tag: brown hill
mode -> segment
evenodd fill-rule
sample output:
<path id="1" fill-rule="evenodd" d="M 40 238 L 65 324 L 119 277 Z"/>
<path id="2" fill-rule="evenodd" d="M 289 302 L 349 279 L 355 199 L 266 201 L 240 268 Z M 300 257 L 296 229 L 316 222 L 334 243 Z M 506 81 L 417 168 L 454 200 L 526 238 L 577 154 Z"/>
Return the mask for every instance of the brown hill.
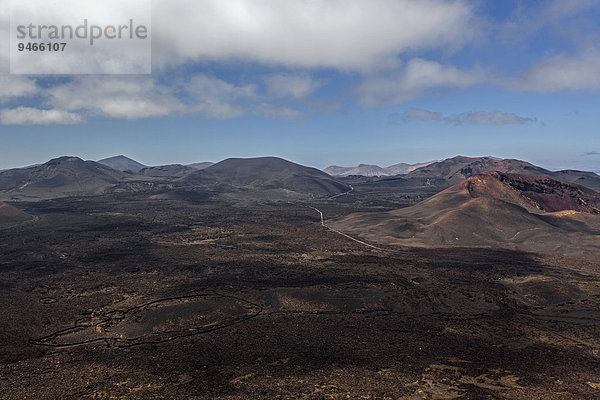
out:
<path id="1" fill-rule="evenodd" d="M 558 181 L 546 176 L 536 176 L 491 172 L 472 177 L 414 206 L 389 212 L 353 214 L 331 222 L 333 228 L 377 243 L 410 246 L 471 246 L 496 247 L 553 253 L 585 258 L 598 256 L 600 239 L 600 194 L 578 185 Z"/>

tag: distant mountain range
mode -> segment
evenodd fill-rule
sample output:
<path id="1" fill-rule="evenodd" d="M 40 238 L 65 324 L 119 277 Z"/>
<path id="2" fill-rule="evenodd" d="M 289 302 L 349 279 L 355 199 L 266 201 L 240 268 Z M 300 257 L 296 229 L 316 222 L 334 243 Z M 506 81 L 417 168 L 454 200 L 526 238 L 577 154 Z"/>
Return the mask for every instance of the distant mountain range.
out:
<path id="1" fill-rule="evenodd" d="M 384 168 L 374 165 L 361 164 L 355 167 L 349 167 L 331 166 L 323 170 L 333 177 L 357 176 L 374 177 L 393 176 L 406 174 L 417 169 L 428 165 L 436 161 L 431 161 L 423 163 L 413 164 L 400 163 Z"/>
<path id="2" fill-rule="evenodd" d="M 102 162 L 84 161 L 76 157 L 61 157 L 35 167 L 8 170 L 0 173 L 0 200 L 19 201 L 35 201 L 62 197 L 98 195 L 109 192 L 124 192 L 165 186 L 181 190 L 194 189 L 200 186 L 239 188 L 247 190 L 277 190 L 304 195 L 331 196 L 351 190 L 349 185 L 338 181 L 318 169 L 302 166 L 279 158 L 271 157 L 244 159 L 228 159 L 213 165 L 206 163 L 192 167 L 180 165 L 173 165 L 141 168 L 136 174 L 131 169 L 137 169 L 141 164 L 122 156 L 117 156 Z M 126 171 L 115 169 L 104 164 L 111 164 Z"/>
<path id="3" fill-rule="evenodd" d="M 401 192 L 408 189 L 423 188 L 422 192 L 431 195 L 473 176 L 490 171 L 497 171 L 502 173 L 544 175 L 559 181 L 569 182 L 600 191 L 600 176 L 594 173 L 570 170 L 550 171 L 523 161 L 510 159 L 501 160 L 490 157 L 473 158 L 460 156 L 418 167 L 419 165 L 398 164 L 384 169 L 386 173 L 413 170 L 405 174 L 393 176 L 356 176 L 357 171 L 334 171 L 330 169 L 330 173 L 349 174 L 338 178 L 314 168 L 307 167 L 274 157 L 251 158 L 247 159 L 234 158 L 215 163 L 200 163 L 187 166 L 178 164 L 164 166 L 148 167 L 122 155 L 99 161 L 84 161 L 76 157 L 60 157 L 41 165 L 0 172 L 0 200 L 32 201 L 72 196 L 89 196 L 112 192 L 120 193 L 141 190 L 168 190 L 175 187 L 179 190 L 196 190 L 201 186 L 218 188 L 221 193 L 227 187 L 248 190 L 276 190 L 304 195 L 331 196 L 349 191 L 350 183 L 357 189 L 353 193 L 385 191 Z M 375 175 L 381 173 L 380 167 L 362 165 L 358 167 L 366 175 Z"/>
<path id="4" fill-rule="evenodd" d="M 491 246 L 537 252 L 557 252 L 581 258 L 598 257 L 598 239 L 600 232 L 600 194 L 584 187 L 559 181 L 544 175 L 535 175 L 504 173 L 493 171 L 473 176 L 425 200 L 414 206 L 387 212 L 363 213 L 352 214 L 332 222 L 332 228 L 378 243 L 408 246 Z"/>

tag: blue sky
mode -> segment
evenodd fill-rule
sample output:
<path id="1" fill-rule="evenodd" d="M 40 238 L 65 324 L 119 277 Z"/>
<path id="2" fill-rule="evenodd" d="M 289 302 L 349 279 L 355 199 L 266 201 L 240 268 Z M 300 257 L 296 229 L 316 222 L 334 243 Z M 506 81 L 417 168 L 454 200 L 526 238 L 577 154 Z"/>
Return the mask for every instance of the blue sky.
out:
<path id="1" fill-rule="evenodd" d="M 486 1 L 436 0 L 287 0 L 154 0 L 153 5 L 152 40 L 152 75 L 106 75 L 38 76 L 9 74 L 7 41 L 0 48 L 0 169 L 39 163 L 60 155 L 74 155 L 93 160 L 122 153 L 149 165 L 217 161 L 229 157 L 274 155 L 316 167 L 370 163 L 385 166 L 400 162 L 419 162 L 461 155 L 519 158 L 550 168 L 600 169 L 600 2 L 593 0 Z M 7 12 L 0 7 L 0 22 L 6 22 Z"/>

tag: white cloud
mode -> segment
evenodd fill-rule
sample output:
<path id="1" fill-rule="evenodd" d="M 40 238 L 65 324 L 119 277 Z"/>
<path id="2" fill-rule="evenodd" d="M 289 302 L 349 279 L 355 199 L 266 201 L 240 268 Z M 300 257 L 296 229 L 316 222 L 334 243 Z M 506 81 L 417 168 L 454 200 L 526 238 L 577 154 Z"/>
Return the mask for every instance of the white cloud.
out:
<path id="1" fill-rule="evenodd" d="M 376 107 L 396 104 L 408 101 L 432 91 L 465 88 L 484 82 L 484 72 L 478 68 L 470 70 L 462 70 L 452 66 L 445 66 L 433 61 L 429 61 L 421 59 L 412 59 L 398 72 L 389 76 L 369 78 L 357 86 L 356 91 L 359 97 L 359 102 L 366 107 Z"/>
<path id="2" fill-rule="evenodd" d="M 449 115 L 445 115 L 440 112 L 436 112 L 423 109 L 412 109 L 402 114 L 393 114 L 391 117 L 392 122 L 406 122 L 415 120 L 422 121 L 428 121 L 443 122 L 450 125 L 477 124 L 484 125 L 505 125 L 524 124 L 538 122 L 535 118 L 524 117 L 511 113 L 507 113 L 499 111 L 488 112 L 484 111 L 475 111 Z"/>
<path id="3" fill-rule="evenodd" d="M 289 97 L 297 99 L 303 99 L 310 95 L 320 88 L 324 84 L 320 81 L 314 79 L 306 73 L 280 73 L 278 74 L 272 74 L 264 78 L 268 94 L 278 98 Z"/>
<path id="4" fill-rule="evenodd" d="M 12 75 L 0 74 L 0 103 L 11 99 L 33 95 L 40 91 L 34 79 Z"/>
<path id="5" fill-rule="evenodd" d="M 159 65 L 178 64 L 187 60 L 202 61 L 233 61 L 242 59 L 269 65 L 306 68 L 328 67 L 343 70 L 377 69 L 387 65 L 393 65 L 399 53 L 423 49 L 440 48 L 457 49 L 473 36 L 473 9 L 467 0 L 322 0 L 300 1 L 260 0 L 171 0 L 155 2 L 153 26 L 153 57 Z"/>
<path id="6" fill-rule="evenodd" d="M 593 50 L 589 50 L 575 57 L 571 57 L 564 55 L 559 55 L 548 58 L 532 66 L 522 77 L 508 81 L 506 85 L 510 88 L 521 91 L 531 91 L 547 93 L 563 90 L 586 90 L 590 89 L 595 90 L 600 89 L 600 52 Z"/>
<path id="7" fill-rule="evenodd" d="M 25 107 L 19 107 L 17 108 L 0 110 L 0 123 L 7 125 L 50 125 L 54 124 L 61 125 L 65 125 L 78 124 L 83 122 L 83 118 L 79 114 L 56 110 L 48 110 Z"/>
<path id="8" fill-rule="evenodd" d="M 83 112 L 92 116 L 101 116 L 115 118 L 133 119 L 153 117 L 161 117 L 183 112 L 185 108 L 168 87 L 157 85 L 151 77 L 130 77 L 126 78 L 115 76 L 87 76 L 77 78 L 66 84 L 50 88 L 46 92 L 49 97 L 47 102 L 49 106 L 57 109 L 75 112 Z"/>
<path id="9" fill-rule="evenodd" d="M 272 118 L 290 119 L 299 117 L 302 113 L 287 107 L 279 107 L 261 103 L 256 107 L 256 103 L 261 101 L 255 85 L 237 85 L 215 78 L 200 74 L 187 80 L 175 79 L 167 85 L 159 84 L 153 77 L 91 76 L 78 77 L 67 83 L 46 89 L 47 98 L 43 105 L 58 110 L 81 114 L 92 117 L 96 116 L 123 119 L 134 119 L 191 114 L 198 114 L 213 119 L 228 119 L 251 113 L 256 113 Z"/>
<path id="10" fill-rule="evenodd" d="M 397 56 L 404 52 L 433 49 L 457 50 L 474 37 L 476 24 L 473 6 L 468 0 L 303 0 L 296 1 L 263 0 L 171 0 L 152 2 L 152 57 L 157 66 L 175 66 L 190 61 L 229 61 L 244 60 L 269 65 L 306 68 L 335 68 L 341 70 L 369 70 L 396 65 Z M 112 8 L 104 6 L 102 2 L 83 6 L 93 22 L 104 26 L 132 16 L 139 18 L 140 10 L 134 0 Z M 6 70 L 8 62 L 10 14 L 9 1 L 2 1 L 0 5 L 0 71 Z M 69 18 L 73 10 L 72 2 L 62 0 L 56 4 L 52 3 L 52 14 L 47 16 L 54 24 L 73 23 Z M 87 68 L 111 57 L 70 57 L 66 53 L 53 60 L 75 68 Z M 128 55 L 111 59 L 109 67 L 116 70 L 132 63 L 135 47 L 131 47 Z"/>

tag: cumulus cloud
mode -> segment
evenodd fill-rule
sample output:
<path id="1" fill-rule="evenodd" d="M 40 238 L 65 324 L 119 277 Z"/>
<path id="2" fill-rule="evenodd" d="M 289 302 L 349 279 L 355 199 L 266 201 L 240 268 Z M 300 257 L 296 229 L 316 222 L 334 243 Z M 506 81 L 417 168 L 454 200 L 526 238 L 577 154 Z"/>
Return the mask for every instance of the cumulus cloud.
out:
<path id="1" fill-rule="evenodd" d="M 117 118 L 131 119 L 166 116 L 183 111 L 182 105 L 170 88 L 159 85 L 150 77 L 130 77 L 126 78 L 115 76 L 85 76 L 77 78 L 66 84 L 47 89 L 46 93 L 49 97 L 47 104 L 56 109 L 74 112 L 83 112 L 90 115 Z"/>
<path id="2" fill-rule="evenodd" d="M 0 110 L 0 123 L 7 125 L 65 125 L 78 124 L 83 122 L 83 118 L 77 114 L 63 111 L 39 109 L 28 107 L 19 107 L 17 108 Z"/>
<path id="3" fill-rule="evenodd" d="M 392 122 L 405 122 L 417 120 L 420 121 L 429 121 L 442 122 L 451 125 L 476 124 L 483 125 L 507 125 L 524 124 L 537 122 L 537 119 L 533 118 L 524 117 L 511 113 L 506 113 L 499 111 L 488 112 L 484 111 L 479 111 L 467 112 L 459 114 L 444 115 L 443 113 L 414 108 L 402 114 L 393 114 L 391 117 Z"/>
<path id="4" fill-rule="evenodd" d="M 155 3 L 153 26 L 153 57 L 159 66 L 188 61 L 233 61 L 242 59 L 269 65 L 305 68 L 334 68 L 342 70 L 361 70 L 393 65 L 398 54 L 402 52 L 436 48 L 457 49 L 473 36 L 474 14 L 471 4 L 465 0 L 321 0 L 299 1 L 263 0 L 172 0 Z"/>
<path id="5" fill-rule="evenodd" d="M 322 82 L 313 78 L 306 73 L 280 73 L 268 75 L 264 79 L 268 94 L 277 98 L 289 97 L 297 99 L 302 99 L 312 94 L 322 86 Z"/>
<path id="6" fill-rule="evenodd" d="M 223 119 L 236 117 L 245 113 L 244 109 L 235 102 L 240 99 L 255 97 L 255 89 L 254 85 L 236 86 L 221 80 L 203 75 L 197 75 L 186 81 L 177 81 L 167 85 L 160 85 L 153 77 L 120 77 L 116 76 L 94 77 L 79 77 L 66 84 L 48 89 L 47 93 L 49 97 L 47 104 L 55 108 L 75 112 L 82 112 L 90 115 L 126 119 L 134 119 L 189 114 L 200 114 L 212 119 Z"/>
<path id="7" fill-rule="evenodd" d="M 457 50 L 475 36 L 476 18 L 473 5 L 467 0 L 321 0 L 299 1 L 264 0 L 170 0 L 152 2 L 152 57 L 157 67 L 177 66 L 190 61 L 231 61 L 244 60 L 269 65 L 297 68 L 333 68 L 341 70 L 369 70 L 396 65 L 397 56 L 404 52 L 435 49 Z M 119 3 L 116 8 L 85 2 L 84 8 L 97 25 L 104 25 L 140 14 L 136 2 Z M 52 63 L 59 62 L 74 68 L 106 62 L 108 58 L 113 65 L 103 66 L 118 69 L 138 58 L 130 57 L 137 49 L 132 46 L 130 51 L 118 58 L 86 56 L 70 58 L 66 53 L 52 59 Z M 3 1 L 0 5 L 0 63 L 7 69 L 9 49 L 10 2 Z M 57 24 L 74 23 L 67 17 L 72 14 L 73 2 L 61 1 L 49 8 L 52 14 L 46 17 Z M 39 62 L 44 63 L 52 58 L 47 56 Z"/>
<path id="8" fill-rule="evenodd" d="M 11 75 L 0 74 L 0 102 L 4 102 L 14 98 L 16 98 L 34 95 L 40 91 L 40 89 L 34 80 L 30 78 Z"/>
<path id="9" fill-rule="evenodd" d="M 67 82 L 52 86 L 42 91 L 36 86 L 34 81 L 23 78 L 9 77 L 9 84 L 3 87 L 0 97 L 38 93 L 40 108 L 23 107 L 2 110 L 1 124 L 70 124 L 81 123 L 90 118 L 97 117 L 105 117 L 119 119 L 135 119 L 193 114 L 212 119 L 228 119 L 250 114 L 254 114 L 276 119 L 295 119 L 302 116 L 303 112 L 285 105 L 274 105 L 266 101 L 269 98 L 259 91 L 258 85 L 252 84 L 237 85 L 205 74 L 200 74 L 187 78 L 174 78 L 167 84 L 160 84 L 156 78 L 149 76 L 79 76 Z"/>
<path id="10" fill-rule="evenodd" d="M 600 89 L 600 52 L 596 50 L 590 50 L 576 56 L 559 55 L 548 58 L 532 66 L 522 77 L 508 81 L 507 86 L 516 90 L 522 90 L 546 93 L 564 90 L 577 90 Z"/>
<path id="11" fill-rule="evenodd" d="M 292 119 L 300 117 L 303 112 L 284 106 L 275 106 L 265 102 L 258 90 L 258 86 L 253 84 L 236 85 L 214 77 L 199 74 L 189 78 L 177 78 L 167 84 L 162 84 L 150 76 L 127 77 L 121 76 L 80 76 L 65 83 L 50 87 L 44 91 L 41 102 L 44 109 L 24 108 L 13 110 L 4 110 L 5 117 L 0 122 L 5 124 L 24 123 L 28 120 L 37 123 L 79 123 L 90 117 L 104 117 L 120 119 L 136 119 L 177 115 L 196 114 L 213 119 L 228 119 L 247 114 L 257 114 L 272 118 Z M 21 82 L 22 88 L 16 91 L 18 80 L 12 80 L 11 93 L 28 93 L 37 87 L 30 86 L 27 80 Z"/>
<path id="12" fill-rule="evenodd" d="M 479 68 L 468 70 L 459 69 L 453 66 L 446 66 L 434 61 L 430 61 L 416 58 L 411 60 L 398 72 L 388 76 L 368 78 L 357 86 L 356 90 L 359 101 L 364 107 L 376 107 L 396 104 L 408 101 L 427 93 L 439 90 L 449 90 L 469 87 L 483 82 L 485 78 L 484 72 Z"/>

